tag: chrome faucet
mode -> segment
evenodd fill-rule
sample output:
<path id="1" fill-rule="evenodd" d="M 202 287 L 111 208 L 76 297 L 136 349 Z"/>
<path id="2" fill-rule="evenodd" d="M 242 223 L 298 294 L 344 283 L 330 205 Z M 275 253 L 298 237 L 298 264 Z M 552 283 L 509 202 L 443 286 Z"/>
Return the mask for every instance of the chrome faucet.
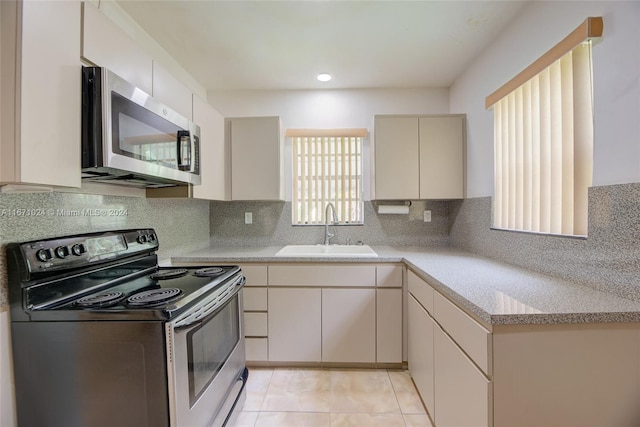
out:
<path id="1" fill-rule="evenodd" d="M 327 203 L 325 210 L 325 232 L 324 245 L 330 245 L 330 239 L 335 236 L 335 233 L 329 233 L 329 211 L 332 210 L 332 219 L 331 223 L 334 225 L 338 223 L 338 218 L 336 213 L 335 206 L 331 203 Z"/>

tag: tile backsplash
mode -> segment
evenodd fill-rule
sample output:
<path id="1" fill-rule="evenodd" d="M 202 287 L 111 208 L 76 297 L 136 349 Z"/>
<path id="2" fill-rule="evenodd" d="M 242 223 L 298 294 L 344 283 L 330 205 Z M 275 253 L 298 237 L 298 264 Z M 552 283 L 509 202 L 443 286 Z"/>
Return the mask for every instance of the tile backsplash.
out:
<path id="1" fill-rule="evenodd" d="M 491 197 L 484 197 L 451 202 L 451 220 L 453 225 L 450 233 L 451 245 L 502 261 L 561 278 L 577 282 L 624 297 L 640 301 L 640 183 L 594 187 L 589 189 L 589 228 L 587 238 L 575 238 L 515 232 L 491 229 Z"/>
<path id="2" fill-rule="evenodd" d="M 0 194 L 0 307 L 7 304 L 5 254 L 4 247 L 8 242 L 23 241 L 97 231 L 147 227 L 155 229 L 159 238 L 160 248 L 158 254 L 160 259 L 168 258 L 175 254 L 182 253 L 208 246 L 209 242 L 209 201 L 177 199 L 151 199 L 132 197 L 108 196 L 52 192 L 42 193 Z"/>
<path id="3" fill-rule="evenodd" d="M 640 183 L 590 188 L 589 197 L 589 236 L 585 239 L 512 232 L 491 229 L 491 197 L 451 201 L 414 201 L 407 215 L 377 214 L 377 202 L 365 202 L 364 224 L 356 226 L 336 226 L 334 243 L 361 242 L 376 246 L 453 246 L 512 264 L 580 283 L 627 298 L 640 301 Z M 274 246 L 290 244 L 314 244 L 323 242 L 324 226 L 291 226 L 291 202 L 215 202 L 179 199 L 151 199 L 52 192 L 46 193 L 0 194 L 0 307 L 7 304 L 5 255 L 3 246 L 7 243 L 95 231 L 144 227 L 156 228 L 160 241 L 159 257 L 163 259 L 209 246 Z M 244 224 L 245 212 L 252 212 L 253 224 Z M 424 210 L 431 210 L 431 222 L 423 222 Z"/>
<path id="4" fill-rule="evenodd" d="M 223 247 L 244 246 L 275 246 L 291 244 L 315 244 L 322 243 L 324 239 L 324 226 L 292 226 L 291 202 L 212 202 L 210 220 L 211 244 Z M 378 214 L 376 210 L 376 202 L 364 202 L 364 225 L 341 225 L 334 227 L 336 236 L 332 239 L 332 243 L 345 244 L 348 238 L 352 244 L 358 241 L 371 245 L 419 246 L 434 246 L 449 245 L 449 201 L 413 201 L 408 214 Z M 252 212 L 253 224 L 244 224 L 245 212 Z M 431 211 L 431 222 L 423 222 L 423 213 L 426 209 Z"/>

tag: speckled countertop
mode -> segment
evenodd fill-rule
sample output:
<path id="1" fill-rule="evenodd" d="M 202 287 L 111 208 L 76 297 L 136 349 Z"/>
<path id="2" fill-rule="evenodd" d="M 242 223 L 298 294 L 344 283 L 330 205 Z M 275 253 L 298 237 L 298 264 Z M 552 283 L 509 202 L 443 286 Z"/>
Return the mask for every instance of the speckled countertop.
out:
<path id="1" fill-rule="evenodd" d="M 171 258 L 172 264 L 207 262 L 291 262 L 336 263 L 403 262 L 413 271 L 427 281 L 436 289 L 489 327 L 494 325 L 622 322 L 640 322 L 640 303 L 626 299 L 588 287 L 515 267 L 467 252 L 445 248 L 431 248 L 409 247 L 405 248 L 373 247 L 378 256 L 369 258 L 303 257 L 275 257 L 276 252 L 282 247 L 212 248 L 200 250 Z"/>

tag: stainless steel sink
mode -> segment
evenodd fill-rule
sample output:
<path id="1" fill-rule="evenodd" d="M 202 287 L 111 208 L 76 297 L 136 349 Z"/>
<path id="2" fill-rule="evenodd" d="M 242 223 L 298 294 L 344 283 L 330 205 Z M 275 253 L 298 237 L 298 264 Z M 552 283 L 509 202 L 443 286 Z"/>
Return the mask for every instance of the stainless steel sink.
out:
<path id="1" fill-rule="evenodd" d="M 275 254 L 275 256 L 280 257 L 362 257 L 377 257 L 378 255 L 370 246 L 366 245 L 286 245 Z"/>

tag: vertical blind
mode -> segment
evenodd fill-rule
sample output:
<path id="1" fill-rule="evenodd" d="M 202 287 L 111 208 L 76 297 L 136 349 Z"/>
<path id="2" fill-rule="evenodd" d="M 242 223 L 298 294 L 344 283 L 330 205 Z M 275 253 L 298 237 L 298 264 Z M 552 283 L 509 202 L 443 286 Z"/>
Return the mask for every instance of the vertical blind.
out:
<path id="1" fill-rule="evenodd" d="M 567 235 L 586 235 L 588 230 L 588 189 L 591 184 L 593 165 L 593 99 L 591 39 L 602 35 L 602 18 L 588 18 L 581 26 L 532 65 L 487 98 L 487 107 L 494 108 L 494 224 L 495 228 Z"/>
<path id="2" fill-rule="evenodd" d="M 332 133 L 328 130 L 323 132 L 287 130 L 287 136 L 292 136 L 293 179 L 292 198 L 293 224 L 324 224 L 325 207 L 330 202 L 335 206 L 338 218 L 341 223 L 363 223 L 362 180 L 362 134 L 366 135 L 366 128 Z"/>

